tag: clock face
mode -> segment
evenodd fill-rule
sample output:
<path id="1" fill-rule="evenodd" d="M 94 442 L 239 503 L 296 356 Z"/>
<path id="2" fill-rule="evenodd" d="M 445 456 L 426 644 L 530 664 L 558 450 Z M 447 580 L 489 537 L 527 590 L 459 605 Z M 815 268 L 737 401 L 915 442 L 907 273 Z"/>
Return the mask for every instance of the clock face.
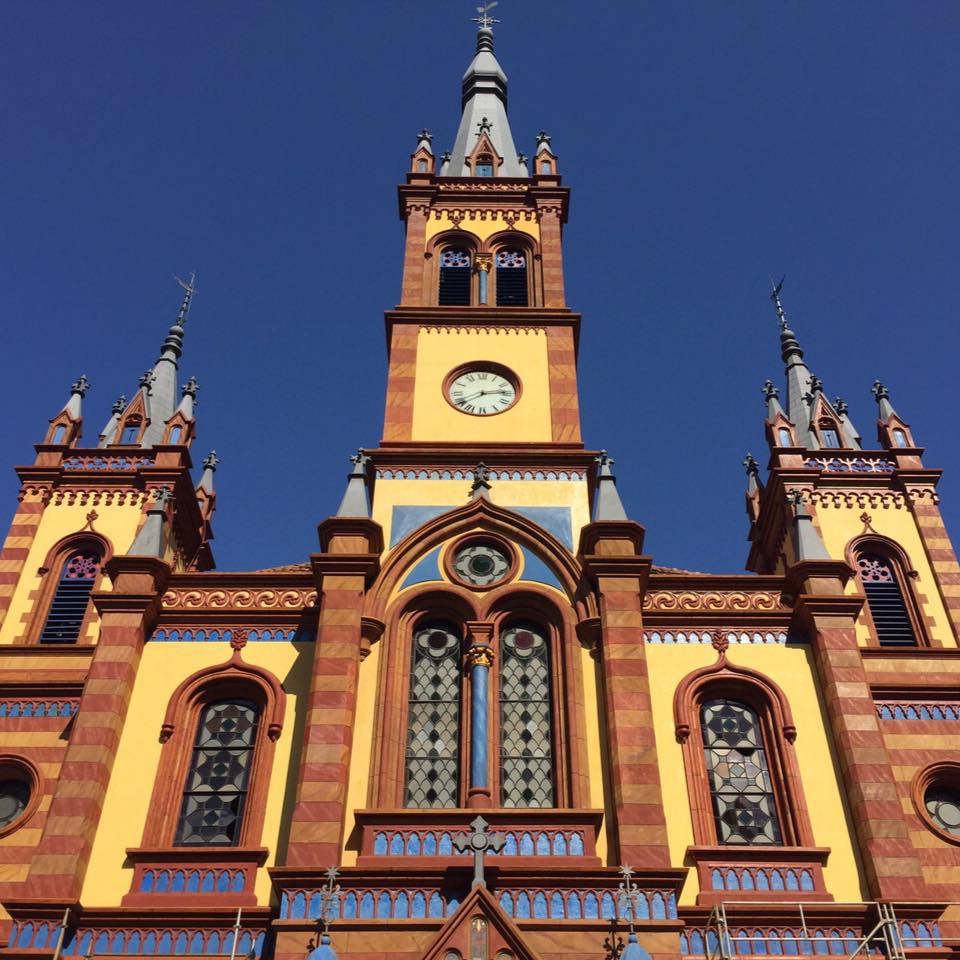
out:
<path id="1" fill-rule="evenodd" d="M 500 413 L 512 407 L 517 399 L 517 391 L 515 383 L 505 375 L 490 368 L 478 365 L 461 373 L 447 385 L 447 393 L 449 402 L 460 411 L 470 414 L 484 416 Z"/>

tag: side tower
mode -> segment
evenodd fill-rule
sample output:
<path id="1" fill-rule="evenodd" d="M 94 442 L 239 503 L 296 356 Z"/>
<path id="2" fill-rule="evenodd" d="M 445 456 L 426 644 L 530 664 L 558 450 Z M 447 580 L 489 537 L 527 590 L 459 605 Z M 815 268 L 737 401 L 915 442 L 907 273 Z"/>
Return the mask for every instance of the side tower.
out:
<path id="1" fill-rule="evenodd" d="M 960 824 L 953 812 L 960 801 L 960 768 L 956 764 L 960 679 L 960 567 L 940 514 L 936 489 L 942 471 L 926 467 L 908 423 L 894 411 L 887 388 L 878 380 L 871 387 L 877 406 L 875 442 L 860 438 L 843 399 L 827 400 L 821 379 L 812 374 L 785 313 L 778 285 L 771 296 L 777 314 L 786 380 L 786 403 L 781 405 L 778 390 L 769 379 L 763 387 L 767 408 L 765 427 L 770 453 L 767 481 L 762 484 L 758 465 L 748 456 L 749 570 L 784 576 L 795 601 L 796 622 L 808 632 L 832 735 L 838 752 L 871 895 L 880 897 L 955 899 L 960 860 L 955 843 Z"/>

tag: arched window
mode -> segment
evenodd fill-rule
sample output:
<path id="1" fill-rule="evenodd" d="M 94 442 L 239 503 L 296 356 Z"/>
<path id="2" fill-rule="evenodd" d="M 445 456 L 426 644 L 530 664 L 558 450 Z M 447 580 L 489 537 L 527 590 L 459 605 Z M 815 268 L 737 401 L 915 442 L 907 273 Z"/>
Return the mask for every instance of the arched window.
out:
<path id="1" fill-rule="evenodd" d="M 474 175 L 478 177 L 493 177 L 493 160 L 489 155 L 483 154 L 478 156 L 474 164 Z"/>
<path id="2" fill-rule="evenodd" d="M 446 622 L 421 626 L 413 636 L 407 733 L 405 806 L 417 808 L 457 807 L 459 800 L 460 713 L 461 687 L 461 638 L 456 628 Z"/>
<path id="3" fill-rule="evenodd" d="M 527 261 L 525 251 L 518 249 L 501 249 L 496 256 L 496 302 L 498 306 L 528 306 Z"/>
<path id="4" fill-rule="evenodd" d="M 468 250 L 460 248 L 445 248 L 440 255 L 440 271 L 438 301 L 439 305 L 453 306 L 470 305 L 471 299 L 472 271 L 472 259 Z"/>
<path id="5" fill-rule="evenodd" d="M 63 424 L 59 424 L 55 429 L 51 442 L 54 444 L 63 444 L 66 435 L 67 427 Z"/>
<path id="6" fill-rule="evenodd" d="M 510 624 L 501 634 L 500 651 L 500 734 L 501 802 L 503 807 L 552 807 L 554 803 L 551 691 L 549 647 L 543 629 L 529 624 Z"/>
<path id="7" fill-rule="evenodd" d="M 908 446 L 908 442 L 906 434 L 904 430 L 900 428 L 894 428 L 893 433 L 894 440 L 897 447 L 904 448 Z"/>
<path id="8" fill-rule="evenodd" d="M 705 762 L 708 776 L 717 841 L 722 844 L 782 844 L 782 837 L 762 729 L 756 712 L 745 704 L 729 699 L 713 699 L 702 702 L 700 710 L 700 721 Z"/>
<path id="9" fill-rule="evenodd" d="M 865 550 L 857 553 L 856 558 L 857 569 L 874 625 L 879 644 L 885 646 L 913 646 L 918 644 L 917 635 L 899 576 L 899 565 L 890 557 L 878 552 Z"/>
<path id="10" fill-rule="evenodd" d="M 780 427 L 778 431 L 779 439 L 779 446 L 789 447 L 793 445 L 792 436 L 790 430 L 785 427 Z"/>
<path id="11" fill-rule="evenodd" d="M 251 701 L 237 699 L 220 701 L 209 704 L 201 711 L 192 754 L 183 791 L 181 808 L 174 842 L 175 846 L 214 845 L 229 846 L 238 844 L 244 815 L 260 713 L 259 707 Z"/>
<path id="12" fill-rule="evenodd" d="M 90 595 L 101 568 L 102 554 L 91 546 L 73 551 L 64 561 L 39 639 L 40 643 L 76 643 L 85 618 Z"/>

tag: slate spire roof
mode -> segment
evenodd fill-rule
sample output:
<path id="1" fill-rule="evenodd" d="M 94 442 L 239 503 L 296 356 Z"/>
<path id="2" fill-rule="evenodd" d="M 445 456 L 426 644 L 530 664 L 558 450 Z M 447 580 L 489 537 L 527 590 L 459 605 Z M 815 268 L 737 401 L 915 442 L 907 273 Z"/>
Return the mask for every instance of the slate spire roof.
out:
<path id="1" fill-rule="evenodd" d="M 525 177 L 529 174 L 519 160 L 507 117 L 508 80 L 494 53 L 493 32 L 490 26 L 482 23 L 478 29 L 476 53 L 462 79 L 461 120 L 449 161 L 441 169 L 441 174 L 456 177 L 473 175 L 468 161 L 482 133 L 486 134 L 493 148 L 503 161 L 496 172 L 499 177 Z"/>

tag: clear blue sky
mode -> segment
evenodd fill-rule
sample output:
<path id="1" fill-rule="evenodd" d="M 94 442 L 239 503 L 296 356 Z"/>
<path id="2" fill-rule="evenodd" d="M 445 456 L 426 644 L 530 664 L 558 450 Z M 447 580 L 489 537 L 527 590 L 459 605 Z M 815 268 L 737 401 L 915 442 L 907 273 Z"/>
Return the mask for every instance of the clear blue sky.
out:
<path id="1" fill-rule="evenodd" d="M 315 523 L 336 509 L 350 452 L 380 440 L 385 369 L 382 311 L 398 301 L 402 244 L 395 193 L 422 125 L 432 129 L 439 150 L 450 144 L 458 121 L 460 79 L 474 45 L 471 2 L 172 2 L 159 4 L 10 1 L 0 9 L 0 222 L 6 347 L 0 356 L 7 405 L 0 423 L 3 516 L 13 515 L 17 486 L 9 464 L 26 462 L 78 373 L 89 375 L 85 435 L 92 444 L 119 392 L 130 394 L 155 355 L 180 298 L 170 274 L 200 271 L 182 374 L 200 379 L 198 462 L 211 446 L 222 456 L 214 549 L 220 569 L 247 569 L 301 560 L 316 547 Z M 948 526 L 960 535 L 960 448 L 956 445 L 958 193 L 960 146 L 956 52 L 960 6 L 954 2 L 661 3 L 501 0 L 495 45 L 510 80 L 510 115 L 517 148 L 531 154 L 537 130 L 548 129 L 573 196 L 565 243 L 569 304 L 583 313 L 580 378 L 586 442 L 612 451 L 627 510 L 648 529 L 647 546 L 659 563 L 709 571 L 740 571 L 747 554 L 741 458 L 750 449 L 765 463 L 760 385 L 767 376 L 783 380 L 767 278 L 786 272 L 785 303 L 810 363 L 830 396 L 843 395 L 864 437 L 876 435 L 870 384 L 879 375 L 927 452 L 925 463 L 947 470 L 941 489 Z"/>

